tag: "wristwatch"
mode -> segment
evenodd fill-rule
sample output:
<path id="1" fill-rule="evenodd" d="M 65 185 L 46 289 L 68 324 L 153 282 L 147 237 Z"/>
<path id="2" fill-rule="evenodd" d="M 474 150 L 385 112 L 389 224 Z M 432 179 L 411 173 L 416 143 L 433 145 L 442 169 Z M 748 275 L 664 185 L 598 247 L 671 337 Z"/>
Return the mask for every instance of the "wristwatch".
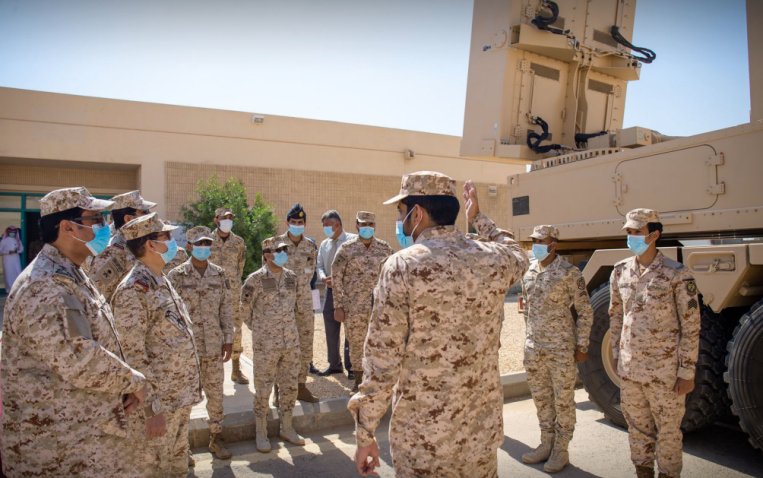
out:
<path id="1" fill-rule="evenodd" d="M 161 404 L 159 398 L 154 398 L 153 400 L 147 403 L 144 409 L 146 418 L 150 418 L 161 413 L 162 413 L 162 409 Z"/>

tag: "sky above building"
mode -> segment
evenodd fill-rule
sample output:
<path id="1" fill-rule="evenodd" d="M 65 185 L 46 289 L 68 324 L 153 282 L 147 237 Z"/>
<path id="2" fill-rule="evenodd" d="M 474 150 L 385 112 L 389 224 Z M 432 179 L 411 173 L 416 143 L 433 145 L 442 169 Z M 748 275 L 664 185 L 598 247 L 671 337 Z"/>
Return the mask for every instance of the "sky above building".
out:
<path id="1" fill-rule="evenodd" d="M 318 119 L 455 135 L 462 135 L 473 3 L 469 0 L 161 0 L 0 0 L 0 86 L 83 95 Z M 748 122 L 750 109 L 745 10 L 744 0 L 638 0 L 633 43 L 656 51 L 657 61 L 642 68 L 641 80 L 629 84 L 624 126 L 647 126 L 670 135 L 689 135 Z"/>

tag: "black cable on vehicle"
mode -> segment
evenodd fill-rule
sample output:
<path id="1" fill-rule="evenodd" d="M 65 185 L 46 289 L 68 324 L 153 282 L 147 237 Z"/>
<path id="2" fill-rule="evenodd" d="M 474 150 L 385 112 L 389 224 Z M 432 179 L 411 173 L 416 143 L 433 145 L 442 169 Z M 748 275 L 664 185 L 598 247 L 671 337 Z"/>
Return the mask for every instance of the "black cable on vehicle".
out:
<path id="1" fill-rule="evenodd" d="M 588 139 L 599 136 L 604 135 L 609 133 L 603 130 L 595 133 L 576 133 L 574 138 L 577 146 L 579 147 L 584 144 L 587 144 Z"/>
<path id="2" fill-rule="evenodd" d="M 530 22 L 539 29 L 548 31 L 552 33 L 563 35 L 567 35 L 569 31 L 550 26 L 557 21 L 559 14 L 559 7 L 553 0 L 545 0 L 540 6 L 549 10 L 552 15 L 549 17 L 539 14 Z"/>
<path id="3" fill-rule="evenodd" d="M 656 54 L 653 50 L 643 47 L 639 47 L 635 46 L 622 36 L 617 26 L 612 26 L 610 32 L 613 39 L 620 44 L 634 51 L 639 53 L 644 56 L 632 55 L 635 59 L 648 64 L 653 62 L 656 58 Z"/>
<path id="4" fill-rule="evenodd" d="M 534 152 L 542 154 L 542 153 L 546 153 L 552 150 L 559 150 L 565 148 L 559 144 L 550 144 L 541 146 L 540 143 L 548 139 L 549 137 L 548 124 L 541 118 L 536 116 L 531 118 L 532 123 L 540 126 L 542 130 L 541 135 L 534 131 L 528 131 L 527 138 L 527 144 Z"/>

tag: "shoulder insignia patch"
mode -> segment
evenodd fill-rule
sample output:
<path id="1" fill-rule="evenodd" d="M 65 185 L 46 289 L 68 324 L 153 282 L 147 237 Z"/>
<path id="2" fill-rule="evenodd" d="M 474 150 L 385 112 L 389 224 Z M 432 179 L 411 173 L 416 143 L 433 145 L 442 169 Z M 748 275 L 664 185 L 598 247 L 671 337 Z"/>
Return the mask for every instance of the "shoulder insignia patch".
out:
<path id="1" fill-rule="evenodd" d="M 696 283 L 694 279 L 687 279 L 686 281 L 685 279 L 687 293 L 691 296 L 695 296 L 697 293 L 697 287 Z"/>
<path id="2" fill-rule="evenodd" d="M 689 300 L 687 304 L 689 309 L 697 309 L 698 307 L 698 301 L 695 299 L 697 298 L 693 298 Z"/>

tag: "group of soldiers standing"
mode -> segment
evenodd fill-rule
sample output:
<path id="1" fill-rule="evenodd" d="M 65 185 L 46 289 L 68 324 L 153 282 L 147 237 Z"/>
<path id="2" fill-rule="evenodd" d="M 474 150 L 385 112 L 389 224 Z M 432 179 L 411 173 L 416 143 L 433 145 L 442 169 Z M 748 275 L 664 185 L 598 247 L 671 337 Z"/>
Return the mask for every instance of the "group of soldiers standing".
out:
<path id="1" fill-rule="evenodd" d="M 297 203 L 286 216 L 288 231 L 262 241 L 263 265 L 241 282 L 247 246 L 232 230 L 234 215 L 230 209 L 217 209 L 214 230 L 199 225 L 186 231 L 187 255 L 170 236 L 175 227 L 162 221 L 137 191 L 100 201 L 82 187 L 56 190 L 41 199 L 41 229 L 45 246 L 16 282 L 6 303 L 2 358 L 3 416 L 2 461 L 6 476 L 186 476 L 190 460 L 188 434 L 191 407 L 206 394 L 210 431 L 210 451 L 219 458 L 231 458 L 222 440 L 224 362 L 233 359 L 232 381 L 248 384 L 240 368 L 242 321 L 252 330 L 255 394 L 256 448 L 268 453 L 267 415 L 273 387 L 280 418 L 280 437 L 297 445 L 306 443 L 291 425 L 295 401 L 318 401 L 305 384 L 311 366 L 314 322 L 311 282 L 316 273 L 318 245 L 303 234 L 307 215 Z M 559 231 L 550 224 L 533 230 L 533 262 L 509 232 L 498 228 L 480 209 L 475 186 L 467 180 L 463 192 L 466 220 L 477 234 L 463 234 L 454 226 L 460 210 L 454 179 L 436 172 L 424 171 L 403 176 L 400 193 L 384 203 L 397 206 L 396 236 L 402 249 L 396 253 L 375 235 L 375 214 L 360 210 L 355 217 L 357 233 L 332 250 L 331 279 L 333 319 L 345 324 L 357 392 L 347 404 L 356 422 L 356 466 L 360 475 L 370 475 L 380 463 L 375 431 L 391 402 L 390 443 L 396 476 L 497 477 L 497 449 L 503 441 L 502 397 L 497 359 L 504 300 L 509 285 L 521 280 L 526 323 L 525 366 L 541 429 L 541 446 L 521 457 L 525 463 L 545 462 L 544 471 L 557 472 L 569 463 L 568 446 L 574 430 L 576 362 L 586 360 L 592 314 L 585 283 L 578 269 L 557 254 Z M 666 258 L 655 248 L 663 229 L 656 211 L 641 209 L 628 212 L 625 227 L 634 256 L 617 264 L 612 274 L 610 311 L 613 352 L 622 384 L 622 407 L 628 423 L 631 454 L 639 478 L 654 475 L 655 458 L 662 478 L 680 476 L 682 397 L 692 389 L 699 330 L 697 285 L 682 265 Z M 104 213 L 110 209 L 116 231 L 111 238 Z M 326 241 L 335 241 L 339 231 L 329 226 Z"/>

